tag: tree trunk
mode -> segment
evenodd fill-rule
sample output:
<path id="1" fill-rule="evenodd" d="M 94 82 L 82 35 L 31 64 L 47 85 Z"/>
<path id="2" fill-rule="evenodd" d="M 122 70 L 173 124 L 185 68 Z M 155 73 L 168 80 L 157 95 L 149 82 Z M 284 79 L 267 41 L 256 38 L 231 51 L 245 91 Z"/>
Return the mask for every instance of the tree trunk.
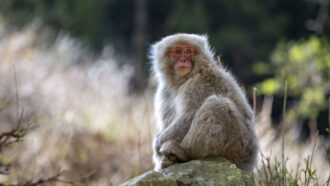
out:
<path id="1" fill-rule="evenodd" d="M 144 70 L 144 58 L 146 51 L 146 17 L 147 19 L 146 11 L 147 1 L 145 0 L 134 0 L 134 27 L 132 41 L 132 64 L 134 68 L 134 74 L 131 79 L 129 87 L 130 93 L 137 93 L 142 91 L 147 85 L 147 74 Z"/>

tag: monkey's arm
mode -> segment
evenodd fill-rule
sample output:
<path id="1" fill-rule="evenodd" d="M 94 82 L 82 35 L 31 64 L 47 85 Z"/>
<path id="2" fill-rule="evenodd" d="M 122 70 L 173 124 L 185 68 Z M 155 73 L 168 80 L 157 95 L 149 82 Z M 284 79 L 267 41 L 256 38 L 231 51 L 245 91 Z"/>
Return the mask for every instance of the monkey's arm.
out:
<path id="1" fill-rule="evenodd" d="M 194 113 L 188 113 L 190 114 L 186 114 L 183 116 L 179 117 L 175 120 L 166 128 L 157 135 L 156 146 L 158 150 L 160 149 L 162 144 L 167 141 L 171 139 L 173 139 L 178 142 L 179 142 L 184 138 L 188 131 L 190 127 L 191 123 L 193 119 Z"/>
<path id="2" fill-rule="evenodd" d="M 153 147 L 155 152 L 153 158 L 156 164 L 155 170 L 158 170 L 166 167 L 176 162 L 186 161 L 190 158 L 188 158 L 186 150 L 182 148 L 179 144 L 184 137 L 187 133 L 190 127 L 192 120 L 193 115 L 188 117 L 185 115 L 187 117 L 181 117 L 174 121 L 165 129 L 156 135 L 153 142 Z"/>
<path id="3" fill-rule="evenodd" d="M 202 89 L 198 86 L 198 77 L 188 82 L 183 89 L 186 91 L 178 93 L 180 94 L 177 97 L 176 102 L 178 109 L 177 114 L 174 120 L 163 130 L 157 135 L 155 143 L 156 147 L 156 150 L 159 150 L 164 142 L 172 139 L 180 143 L 187 133 L 189 129 L 197 111 L 202 104 L 202 103 L 209 95 L 214 93 L 212 86 L 204 85 Z"/>
<path id="4" fill-rule="evenodd" d="M 174 99 L 170 91 L 167 87 L 163 85 L 159 85 L 159 87 L 157 90 L 155 100 L 155 106 L 156 112 L 157 124 L 160 130 L 164 130 L 166 128 L 173 122 L 175 115 L 175 110 L 173 100 Z"/>

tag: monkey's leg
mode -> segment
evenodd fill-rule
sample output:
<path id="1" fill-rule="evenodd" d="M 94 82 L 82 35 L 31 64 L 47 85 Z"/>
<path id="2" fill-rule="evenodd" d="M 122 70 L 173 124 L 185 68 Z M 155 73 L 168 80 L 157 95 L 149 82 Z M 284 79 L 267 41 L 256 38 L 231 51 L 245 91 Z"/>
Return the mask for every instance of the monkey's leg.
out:
<path id="1" fill-rule="evenodd" d="M 245 168 L 243 164 L 252 162 L 253 165 L 254 161 L 254 157 L 251 158 L 255 152 L 253 144 L 253 136 L 242 122 L 243 118 L 231 100 L 225 97 L 224 97 L 214 95 L 207 98 L 197 113 L 187 134 L 181 143 L 181 145 L 184 149 L 188 149 L 187 152 L 192 159 L 198 159 L 208 157 L 214 157 L 218 156 L 225 157 L 241 168 Z"/>
<path id="2" fill-rule="evenodd" d="M 203 158 L 207 156 L 214 155 L 218 155 L 220 150 L 218 149 L 224 147 L 224 143 L 226 139 L 226 134 L 224 134 L 224 129 L 229 121 L 228 113 L 227 98 L 221 98 L 217 96 L 213 95 L 208 98 L 205 101 L 197 112 L 195 117 L 189 130 L 187 134 L 181 143 L 183 147 L 187 148 L 192 158 Z"/>

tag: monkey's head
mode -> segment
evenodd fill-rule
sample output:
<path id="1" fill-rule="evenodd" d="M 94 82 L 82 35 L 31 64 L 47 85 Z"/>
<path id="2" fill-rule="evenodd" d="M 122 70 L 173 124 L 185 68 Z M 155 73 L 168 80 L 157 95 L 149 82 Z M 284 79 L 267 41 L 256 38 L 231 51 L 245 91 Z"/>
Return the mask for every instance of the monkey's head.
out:
<path id="1" fill-rule="evenodd" d="M 161 80 L 165 80 L 169 82 L 166 83 L 174 84 L 186 79 L 197 73 L 199 69 L 206 65 L 211 63 L 215 63 L 214 59 L 214 55 L 212 51 L 209 46 L 206 35 L 186 34 L 175 34 L 166 37 L 152 46 L 150 55 L 152 62 L 154 74 Z"/>
<path id="2" fill-rule="evenodd" d="M 172 59 L 173 61 L 174 59 L 174 67 L 175 73 L 179 75 L 180 76 L 184 76 L 191 72 L 192 68 L 192 58 L 194 55 L 194 47 L 190 45 L 175 45 L 177 46 L 173 46 L 170 50 L 170 55 Z"/>

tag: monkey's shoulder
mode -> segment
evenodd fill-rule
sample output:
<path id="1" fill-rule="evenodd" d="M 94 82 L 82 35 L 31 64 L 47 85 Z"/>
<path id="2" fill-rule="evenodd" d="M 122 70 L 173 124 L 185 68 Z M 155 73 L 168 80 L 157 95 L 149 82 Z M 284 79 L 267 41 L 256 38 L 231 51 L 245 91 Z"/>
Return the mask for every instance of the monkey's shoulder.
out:
<path id="1" fill-rule="evenodd" d="M 223 93 L 227 91 L 228 91 L 228 86 L 227 88 L 228 81 L 226 77 L 227 75 L 224 73 L 228 73 L 220 69 L 216 68 L 212 69 L 213 68 L 206 68 L 202 69 L 192 77 L 185 82 L 182 86 L 182 89 L 184 89 L 188 91 L 198 91 L 196 92 L 203 91 L 211 91 L 214 93 Z"/>

